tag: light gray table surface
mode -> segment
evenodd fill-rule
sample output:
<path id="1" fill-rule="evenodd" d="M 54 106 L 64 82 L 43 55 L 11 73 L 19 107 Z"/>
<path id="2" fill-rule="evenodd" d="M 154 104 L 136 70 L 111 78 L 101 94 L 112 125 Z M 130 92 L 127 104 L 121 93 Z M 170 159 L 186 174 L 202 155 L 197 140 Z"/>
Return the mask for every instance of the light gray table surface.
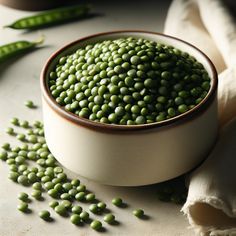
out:
<path id="1" fill-rule="evenodd" d="M 46 38 L 44 48 L 35 51 L 15 60 L 11 60 L 7 63 L 0 65 L 0 143 L 8 141 L 14 143 L 15 139 L 8 137 L 4 132 L 5 127 L 9 126 L 9 119 L 16 116 L 22 119 L 26 119 L 31 121 L 42 119 L 39 79 L 40 72 L 46 59 L 50 56 L 50 54 L 65 44 L 69 42 L 88 35 L 104 31 L 128 29 L 140 29 L 160 32 L 163 30 L 164 22 L 169 3 L 169 1 L 108 1 L 94 1 L 93 12 L 104 13 L 99 17 L 32 32 L 23 32 L 7 29 L 3 29 L 2 26 L 6 25 L 19 18 L 33 13 L 14 10 L 0 5 L 0 44 L 10 43 L 9 42 L 23 39 L 30 40 L 35 40 L 43 33 Z M 33 201 L 30 206 L 34 212 L 25 215 L 17 211 L 16 207 L 18 203 L 17 194 L 22 191 L 30 193 L 31 189 L 13 183 L 7 178 L 8 172 L 7 164 L 0 162 L 0 236 L 43 236 L 102 235 L 115 235 L 186 236 L 192 236 L 193 232 L 188 227 L 188 223 L 186 219 L 180 211 L 180 206 L 173 204 L 160 202 L 156 199 L 156 186 L 136 187 L 114 187 L 101 185 L 85 179 L 81 177 L 81 181 L 93 192 L 95 192 L 98 198 L 108 203 L 109 208 L 116 216 L 120 224 L 116 226 L 112 226 L 106 225 L 106 231 L 103 233 L 94 232 L 88 225 L 81 227 L 76 227 L 70 223 L 68 218 L 59 217 L 56 213 L 50 210 L 55 221 L 51 223 L 47 223 L 38 218 L 37 211 L 48 208 L 49 197 L 43 202 Z M 110 204 L 111 199 L 116 196 L 121 196 L 128 204 L 127 209 L 118 209 Z M 140 207 L 144 209 L 150 220 L 139 220 L 132 215 L 132 209 Z M 38 109 L 30 110 L 24 106 L 24 101 L 30 99 L 38 105 Z M 75 175 L 67 171 L 69 177 L 75 177 Z M 146 174 L 144 170 L 139 174 Z M 100 215 L 96 218 L 102 219 Z M 86 210 L 87 205 L 83 204 Z"/>

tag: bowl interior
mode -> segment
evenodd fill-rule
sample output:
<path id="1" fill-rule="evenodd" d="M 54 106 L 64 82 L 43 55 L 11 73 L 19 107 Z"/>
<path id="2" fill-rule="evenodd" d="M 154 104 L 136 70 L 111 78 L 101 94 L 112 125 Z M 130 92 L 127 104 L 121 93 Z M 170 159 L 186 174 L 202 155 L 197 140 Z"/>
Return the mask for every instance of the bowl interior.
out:
<path id="1" fill-rule="evenodd" d="M 214 66 L 208 57 L 198 49 L 192 45 L 185 42 L 179 39 L 161 34 L 149 32 L 135 31 L 119 31 L 117 32 L 113 32 L 103 33 L 86 37 L 71 43 L 62 48 L 55 53 L 49 60 L 46 65 L 46 69 L 44 68 L 43 80 L 46 80 L 42 82 L 46 87 L 46 89 L 49 94 L 50 100 L 54 100 L 50 95 L 49 89 L 47 83 L 49 79 L 49 74 L 55 67 L 61 57 L 75 52 L 78 48 L 83 47 L 89 44 L 92 44 L 106 40 L 110 40 L 119 38 L 123 37 L 127 37 L 142 38 L 169 45 L 188 53 L 196 58 L 197 61 L 201 62 L 208 73 L 211 80 L 211 86 L 206 97 L 197 105 L 192 109 L 182 114 L 172 118 L 159 122 L 158 124 L 168 124 L 169 121 L 177 120 L 193 112 L 193 110 L 198 110 L 198 108 L 205 104 L 207 100 L 215 94 L 217 87 L 217 75 L 216 70 Z M 72 119 L 88 120 L 79 117 L 71 113 L 70 115 L 74 118 Z M 158 123 L 157 122 L 149 124 L 137 125 L 138 126 L 151 126 Z M 99 124 L 105 126 L 118 126 L 120 127 L 124 125 L 115 125 Z M 87 121 L 90 123 L 97 123 L 99 122 Z M 59 105 L 54 101 L 52 102 L 59 107 Z M 133 125 L 128 127 L 134 127 Z M 124 126 L 127 127 L 127 125 Z"/>

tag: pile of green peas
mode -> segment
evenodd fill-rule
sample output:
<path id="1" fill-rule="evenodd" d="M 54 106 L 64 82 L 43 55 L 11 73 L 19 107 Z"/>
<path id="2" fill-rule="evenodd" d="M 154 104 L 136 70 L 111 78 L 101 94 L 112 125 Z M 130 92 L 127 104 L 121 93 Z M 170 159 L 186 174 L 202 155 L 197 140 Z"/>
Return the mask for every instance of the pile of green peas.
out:
<path id="1" fill-rule="evenodd" d="M 192 56 L 173 47 L 145 39 L 129 37 L 103 41 L 78 48 L 75 53 L 60 58 L 53 71 L 50 72 L 48 84 L 51 94 L 59 105 L 63 106 L 66 110 L 79 116 L 93 121 L 110 124 L 125 125 L 139 125 L 163 121 L 179 115 L 186 112 L 194 107 L 202 101 L 207 94 L 210 88 L 210 79 L 208 74 L 201 63 L 200 63 Z"/>
<path id="2" fill-rule="evenodd" d="M 93 218 L 94 216 L 103 215 L 103 221 L 107 224 L 112 225 L 116 222 L 115 215 L 114 215 L 108 211 L 106 203 L 98 200 L 95 194 L 87 190 L 87 187 L 81 183 L 79 179 L 69 179 L 63 169 L 48 149 L 44 136 L 43 122 L 37 121 L 31 123 L 25 120 L 20 120 L 14 117 L 10 120 L 14 127 L 6 128 L 6 133 L 18 139 L 22 142 L 22 145 L 13 147 L 10 143 L 6 143 L 2 144 L 0 154 L 0 160 L 5 161 L 9 167 L 9 179 L 23 186 L 32 187 L 31 193 L 21 192 L 17 196 L 20 201 L 16 208 L 23 213 L 32 213 L 30 204 L 33 200 L 45 201 L 45 194 L 52 198 L 48 205 L 54 212 L 60 216 L 70 216 L 71 223 L 77 225 L 89 224 L 92 229 L 99 231 L 104 227 L 102 221 Z M 48 222 L 52 221 L 53 216 L 50 210 L 43 209 L 38 212 L 39 217 L 43 220 Z M 112 199 L 111 203 L 117 207 L 122 207 L 124 203 L 122 199 L 118 197 Z M 87 211 L 81 204 L 88 204 Z M 20 133 L 23 138 L 19 138 Z M 138 217 L 136 213 L 132 214 Z M 18 132 L 20 129 L 21 133 Z"/>

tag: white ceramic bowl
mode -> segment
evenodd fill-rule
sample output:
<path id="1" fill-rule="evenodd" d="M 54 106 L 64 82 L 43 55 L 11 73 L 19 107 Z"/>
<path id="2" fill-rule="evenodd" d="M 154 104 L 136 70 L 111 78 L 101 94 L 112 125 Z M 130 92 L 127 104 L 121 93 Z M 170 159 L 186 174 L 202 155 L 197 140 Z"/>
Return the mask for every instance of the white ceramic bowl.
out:
<path id="1" fill-rule="evenodd" d="M 195 47 L 181 40 L 161 34 L 151 32 L 135 31 L 118 31 L 98 34 L 83 38 L 69 44 L 59 50 L 50 57 L 42 71 L 41 78 L 41 82 L 43 113 L 46 140 L 49 148 L 58 161 L 67 168 L 80 175 L 93 180 L 106 184 L 124 186 L 134 186 L 152 184 L 167 180 L 178 176 L 189 171 L 198 165 L 206 157 L 215 141 L 217 134 L 218 123 L 217 116 L 217 73 L 212 63 L 207 56 Z M 107 39 L 113 39 L 126 36 L 140 37 L 171 45 L 192 55 L 203 64 L 210 76 L 211 80 L 211 87 L 209 92 L 203 101 L 191 110 L 179 116 L 157 123 L 132 126 L 103 124 L 79 117 L 72 113 L 66 111 L 56 103 L 49 91 L 47 83 L 50 71 L 54 68 L 61 56 L 69 54 L 73 52 L 79 47 Z"/>

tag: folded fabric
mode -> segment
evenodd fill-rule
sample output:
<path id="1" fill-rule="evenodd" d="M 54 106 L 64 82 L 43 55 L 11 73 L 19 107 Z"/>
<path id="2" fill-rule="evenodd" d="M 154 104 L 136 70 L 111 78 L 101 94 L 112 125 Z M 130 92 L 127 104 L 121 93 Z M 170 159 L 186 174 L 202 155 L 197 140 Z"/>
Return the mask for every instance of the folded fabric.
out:
<path id="1" fill-rule="evenodd" d="M 220 0 L 174 0 L 169 9 L 165 25 L 164 33 L 180 38 L 193 44 L 209 56 L 215 65 L 219 74 L 218 97 L 220 126 L 222 127 L 236 116 L 236 25 L 226 8 Z M 236 167 L 236 129 L 236 119 L 221 131 L 219 140 L 206 162 L 197 170 L 190 177 L 189 191 L 187 200 L 182 210 L 187 216 L 192 227 L 201 235 L 236 235 L 236 176 L 234 168 Z"/>

